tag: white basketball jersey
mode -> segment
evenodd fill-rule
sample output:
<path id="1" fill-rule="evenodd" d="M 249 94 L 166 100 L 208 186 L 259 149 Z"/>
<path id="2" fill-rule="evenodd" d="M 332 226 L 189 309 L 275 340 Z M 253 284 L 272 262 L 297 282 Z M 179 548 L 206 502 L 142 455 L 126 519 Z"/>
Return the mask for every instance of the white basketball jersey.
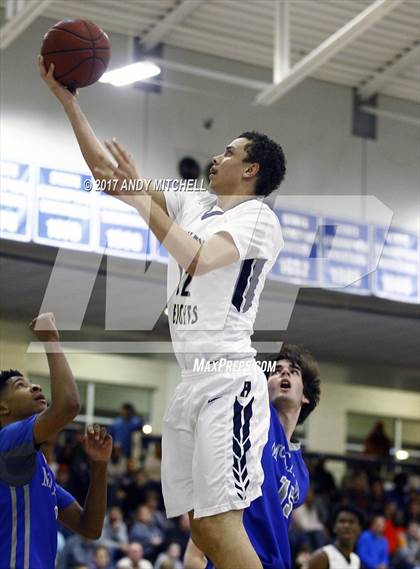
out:
<path id="1" fill-rule="evenodd" d="M 271 269 L 283 245 L 282 233 L 277 216 L 260 198 L 254 198 L 240 203 L 225 211 L 217 206 L 217 196 L 201 191 L 179 192 L 165 192 L 168 213 L 181 227 L 202 244 L 217 233 L 225 232 L 229 233 L 238 249 L 241 258 L 236 262 L 202 275 L 192 277 L 182 270 L 173 258 L 169 256 L 167 289 L 168 297 L 168 314 L 174 351 L 181 368 L 188 370 L 194 369 L 194 360 L 202 358 L 210 362 L 225 357 L 240 359 L 255 355 L 250 338 L 252 334 L 260 296 L 267 274 Z"/>
<path id="2" fill-rule="evenodd" d="M 326 554 L 328 558 L 329 564 L 329 569 L 360 569 L 360 559 L 353 551 L 350 555 L 350 561 L 349 563 L 342 553 L 333 545 L 328 545 L 322 548 Z"/>

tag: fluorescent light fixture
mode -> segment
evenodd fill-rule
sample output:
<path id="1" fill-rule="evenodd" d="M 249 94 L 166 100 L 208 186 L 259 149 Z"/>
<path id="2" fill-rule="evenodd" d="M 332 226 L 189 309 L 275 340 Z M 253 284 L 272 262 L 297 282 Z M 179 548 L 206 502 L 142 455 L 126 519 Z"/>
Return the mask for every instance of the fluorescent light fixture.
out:
<path id="1" fill-rule="evenodd" d="M 109 71 L 103 74 L 99 81 L 103 83 L 109 83 L 114 86 L 121 87 L 135 82 L 140 81 L 159 75 L 161 72 L 161 68 L 154 63 L 145 61 L 135 63 Z"/>
<path id="2" fill-rule="evenodd" d="M 168 308 L 166 307 L 165 306 L 164 313 L 167 317 L 169 313 L 168 311 Z"/>
<path id="3" fill-rule="evenodd" d="M 142 430 L 145 435 L 148 435 L 152 433 L 152 429 L 151 425 L 147 424 L 144 424 Z"/>
<path id="4" fill-rule="evenodd" d="M 400 450 L 397 450 L 396 455 L 397 460 L 399 460 L 403 461 L 408 459 L 409 457 L 410 456 L 408 451 L 402 449 L 398 449 Z"/>

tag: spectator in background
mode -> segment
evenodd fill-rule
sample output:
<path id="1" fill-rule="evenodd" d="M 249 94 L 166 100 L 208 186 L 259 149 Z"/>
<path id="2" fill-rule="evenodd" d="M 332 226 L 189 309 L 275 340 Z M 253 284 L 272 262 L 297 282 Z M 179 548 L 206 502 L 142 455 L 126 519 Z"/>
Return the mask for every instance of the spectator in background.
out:
<path id="1" fill-rule="evenodd" d="M 138 542 L 142 544 L 145 557 L 151 561 L 155 560 L 160 546 L 162 545 L 164 535 L 162 531 L 153 521 L 152 514 L 150 510 L 146 505 L 137 507 L 135 521 L 130 530 L 129 535 L 130 542 Z"/>
<path id="2" fill-rule="evenodd" d="M 176 524 L 175 528 L 170 528 L 166 533 L 166 540 L 169 542 L 173 541 L 179 543 L 181 547 L 181 558 L 183 558 L 189 541 L 190 535 L 190 521 L 187 513 L 181 516 L 176 520 Z"/>
<path id="3" fill-rule="evenodd" d="M 363 512 L 367 512 L 369 508 L 371 498 L 369 490 L 369 482 L 368 477 L 365 471 L 358 471 L 347 477 L 344 484 L 343 497 L 345 503 L 350 503 Z"/>
<path id="4" fill-rule="evenodd" d="M 78 501 L 83 503 L 89 484 L 89 471 L 87 459 L 84 447 L 84 442 L 85 430 L 84 426 L 79 426 L 73 436 L 71 441 L 63 450 L 62 462 L 68 464 L 70 469 L 68 486 L 69 490 Z"/>
<path id="5" fill-rule="evenodd" d="M 371 481 L 370 488 L 370 496 L 369 513 L 373 515 L 378 515 L 383 513 L 385 509 L 386 497 L 384 488 L 382 480 L 379 478 L 375 478 Z"/>
<path id="6" fill-rule="evenodd" d="M 94 561 L 95 550 L 95 546 L 92 540 L 87 539 L 79 535 L 76 534 L 68 538 L 57 564 L 57 569 L 72 569 L 76 566 L 82 565 L 83 566 L 91 567 Z"/>
<path id="7" fill-rule="evenodd" d="M 382 516 L 374 516 L 369 529 L 363 532 L 360 537 L 356 550 L 360 558 L 365 569 L 387 569 L 389 566 L 388 545 L 386 540 L 383 535 L 385 527 L 385 518 Z"/>
<path id="8" fill-rule="evenodd" d="M 112 569 L 110 562 L 110 557 L 109 552 L 107 547 L 103 545 L 99 545 L 95 548 L 94 559 L 90 569 Z"/>
<path id="9" fill-rule="evenodd" d="M 312 549 L 317 549 L 323 546 L 326 542 L 325 535 L 325 529 L 320 517 L 319 511 L 315 502 L 315 495 L 312 487 L 309 487 L 307 497 L 305 503 L 292 512 L 292 519 L 294 538 L 290 540 L 298 545 L 305 541 L 311 545 Z"/>
<path id="10" fill-rule="evenodd" d="M 293 565 L 293 569 L 309 569 L 309 564 L 312 550 L 308 543 L 302 543 L 299 548 L 296 554 L 295 560 Z"/>
<path id="11" fill-rule="evenodd" d="M 420 524 L 420 496 L 415 496 L 409 501 L 407 509 L 407 523 L 414 522 L 416 522 Z"/>
<path id="12" fill-rule="evenodd" d="M 109 549 L 112 559 L 115 560 L 122 555 L 120 554 L 126 552 L 128 545 L 128 536 L 127 527 L 123 519 L 123 516 L 121 508 L 115 506 L 110 508 L 106 517 L 105 518 L 103 530 L 100 539 L 100 543 Z"/>
<path id="13" fill-rule="evenodd" d="M 154 565 L 154 569 L 162 569 L 168 561 L 172 563 L 173 569 L 183 569 L 183 565 L 181 561 L 181 549 L 180 544 L 175 542 L 170 542 L 165 552 L 161 553 L 158 557 Z"/>
<path id="14" fill-rule="evenodd" d="M 122 479 L 127 473 L 127 460 L 124 454 L 121 443 L 114 443 L 110 460 L 107 467 L 108 489 L 108 504 L 113 505 L 117 502 L 117 491 Z"/>
<path id="15" fill-rule="evenodd" d="M 385 457 L 389 456 L 391 445 L 391 441 L 385 432 L 384 422 L 380 421 L 377 421 L 365 440 L 364 446 L 364 450 L 365 454 L 366 454 L 378 457 Z"/>
<path id="16" fill-rule="evenodd" d="M 135 510 L 140 505 L 144 505 L 145 503 L 148 492 L 152 490 L 153 486 L 148 479 L 144 469 L 139 467 L 132 475 L 132 479 L 128 484 L 124 486 L 123 491 L 125 495 L 123 502 L 123 507 L 124 515 L 127 516 L 130 512 Z"/>
<path id="17" fill-rule="evenodd" d="M 388 544 L 388 552 L 390 557 L 392 557 L 402 545 L 402 536 L 404 533 L 403 521 L 402 516 L 402 512 L 399 511 L 395 502 L 388 502 L 385 506 L 385 519 L 384 536 Z"/>
<path id="18" fill-rule="evenodd" d="M 401 547 L 398 551 L 393 560 L 393 566 L 397 569 L 420 569 L 420 525 L 415 522 L 409 523 L 409 525 Z"/>
<path id="19" fill-rule="evenodd" d="M 127 458 L 131 458 L 132 440 L 132 436 L 135 431 L 142 428 L 142 421 L 136 414 L 135 410 L 132 404 L 128 403 L 124 403 L 121 407 L 119 416 L 116 417 L 110 430 L 114 440 L 114 444 L 119 443 L 122 445 L 123 451 Z"/>
<path id="20" fill-rule="evenodd" d="M 149 509 L 151 513 L 153 522 L 163 533 L 167 530 L 171 524 L 170 524 L 162 510 L 159 509 L 160 504 L 159 495 L 154 491 L 149 491 L 146 495 L 145 504 Z"/>
<path id="21" fill-rule="evenodd" d="M 161 466 L 162 452 L 161 441 L 159 440 L 148 446 L 147 452 L 144 464 L 145 469 L 149 479 L 155 482 L 161 482 Z"/>
<path id="22" fill-rule="evenodd" d="M 144 559 L 144 551 L 141 543 L 134 542 L 129 544 L 127 551 L 127 556 L 120 560 L 116 565 L 116 569 L 153 569 L 153 566 L 150 561 Z"/>
<path id="23" fill-rule="evenodd" d="M 325 459 L 318 459 L 315 463 L 312 470 L 311 475 L 311 480 L 313 480 L 313 485 L 315 493 L 321 495 L 330 497 L 334 494 L 336 490 L 336 486 L 335 481 L 333 475 L 325 468 Z"/>
<path id="24" fill-rule="evenodd" d="M 387 500 L 391 501 L 396 503 L 399 510 L 404 510 L 407 505 L 407 498 L 408 482 L 407 475 L 403 472 L 399 472 L 401 473 L 396 474 L 393 481 L 393 488 L 387 494 Z"/>

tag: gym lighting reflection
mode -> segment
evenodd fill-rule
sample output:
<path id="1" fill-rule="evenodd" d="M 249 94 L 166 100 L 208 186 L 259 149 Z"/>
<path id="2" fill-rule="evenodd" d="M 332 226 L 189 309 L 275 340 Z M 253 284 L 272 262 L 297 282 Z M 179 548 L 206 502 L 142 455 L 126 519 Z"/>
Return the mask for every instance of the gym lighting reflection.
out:
<path id="1" fill-rule="evenodd" d="M 108 83 L 114 86 L 119 87 L 125 86 L 135 82 L 145 80 L 158 75 L 161 73 L 161 68 L 154 63 L 145 61 L 135 63 L 109 71 L 103 74 L 99 81 L 103 83 Z"/>

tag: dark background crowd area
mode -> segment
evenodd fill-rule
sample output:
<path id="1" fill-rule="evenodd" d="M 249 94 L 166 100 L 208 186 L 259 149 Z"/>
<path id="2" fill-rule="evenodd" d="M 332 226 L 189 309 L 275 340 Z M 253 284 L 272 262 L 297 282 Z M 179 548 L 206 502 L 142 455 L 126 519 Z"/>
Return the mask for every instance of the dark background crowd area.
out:
<path id="1" fill-rule="evenodd" d="M 115 431 L 113 425 L 110 429 L 114 437 L 114 447 L 108 469 L 108 511 L 101 538 L 94 542 L 79 537 L 60 526 L 57 563 L 59 569 L 183 569 L 182 559 L 190 534 L 188 514 L 174 520 L 167 520 L 164 511 L 160 477 L 161 448 L 159 439 L 138 439 L 135 448 L 133 432 L 140 433 L 141 423 L 132 420 L 132 429 L 120 435 L 117 418 Z M 396 472 L 395 466 L 384 466 L 375 462 L 365 465 L 347 463 L 345 474 L 339 487 L 322 458 L 306 458 L 311 480 L 311 487 L 305 504 L 293 513 L 290 535 L 294 569 L 307 569 L 309 557 L 312 551 L 333 541 L 332 514 L 339 504 L 351 504 L 364 514 L 364 533 L 373 532 L 375 539 L 385 539 L 388 556 L 387 567 L 391 569 L 420 569 L 420 476 L 409 470 Z M 89 468 L 83 446 L 83 428 L 64 433 L 56 446 L 43 449 L 56 475 L 57 482 L 83 503 L 89 483 Z M 378 569 L 365 558 L 363 565 L 364 569 Z"/>

